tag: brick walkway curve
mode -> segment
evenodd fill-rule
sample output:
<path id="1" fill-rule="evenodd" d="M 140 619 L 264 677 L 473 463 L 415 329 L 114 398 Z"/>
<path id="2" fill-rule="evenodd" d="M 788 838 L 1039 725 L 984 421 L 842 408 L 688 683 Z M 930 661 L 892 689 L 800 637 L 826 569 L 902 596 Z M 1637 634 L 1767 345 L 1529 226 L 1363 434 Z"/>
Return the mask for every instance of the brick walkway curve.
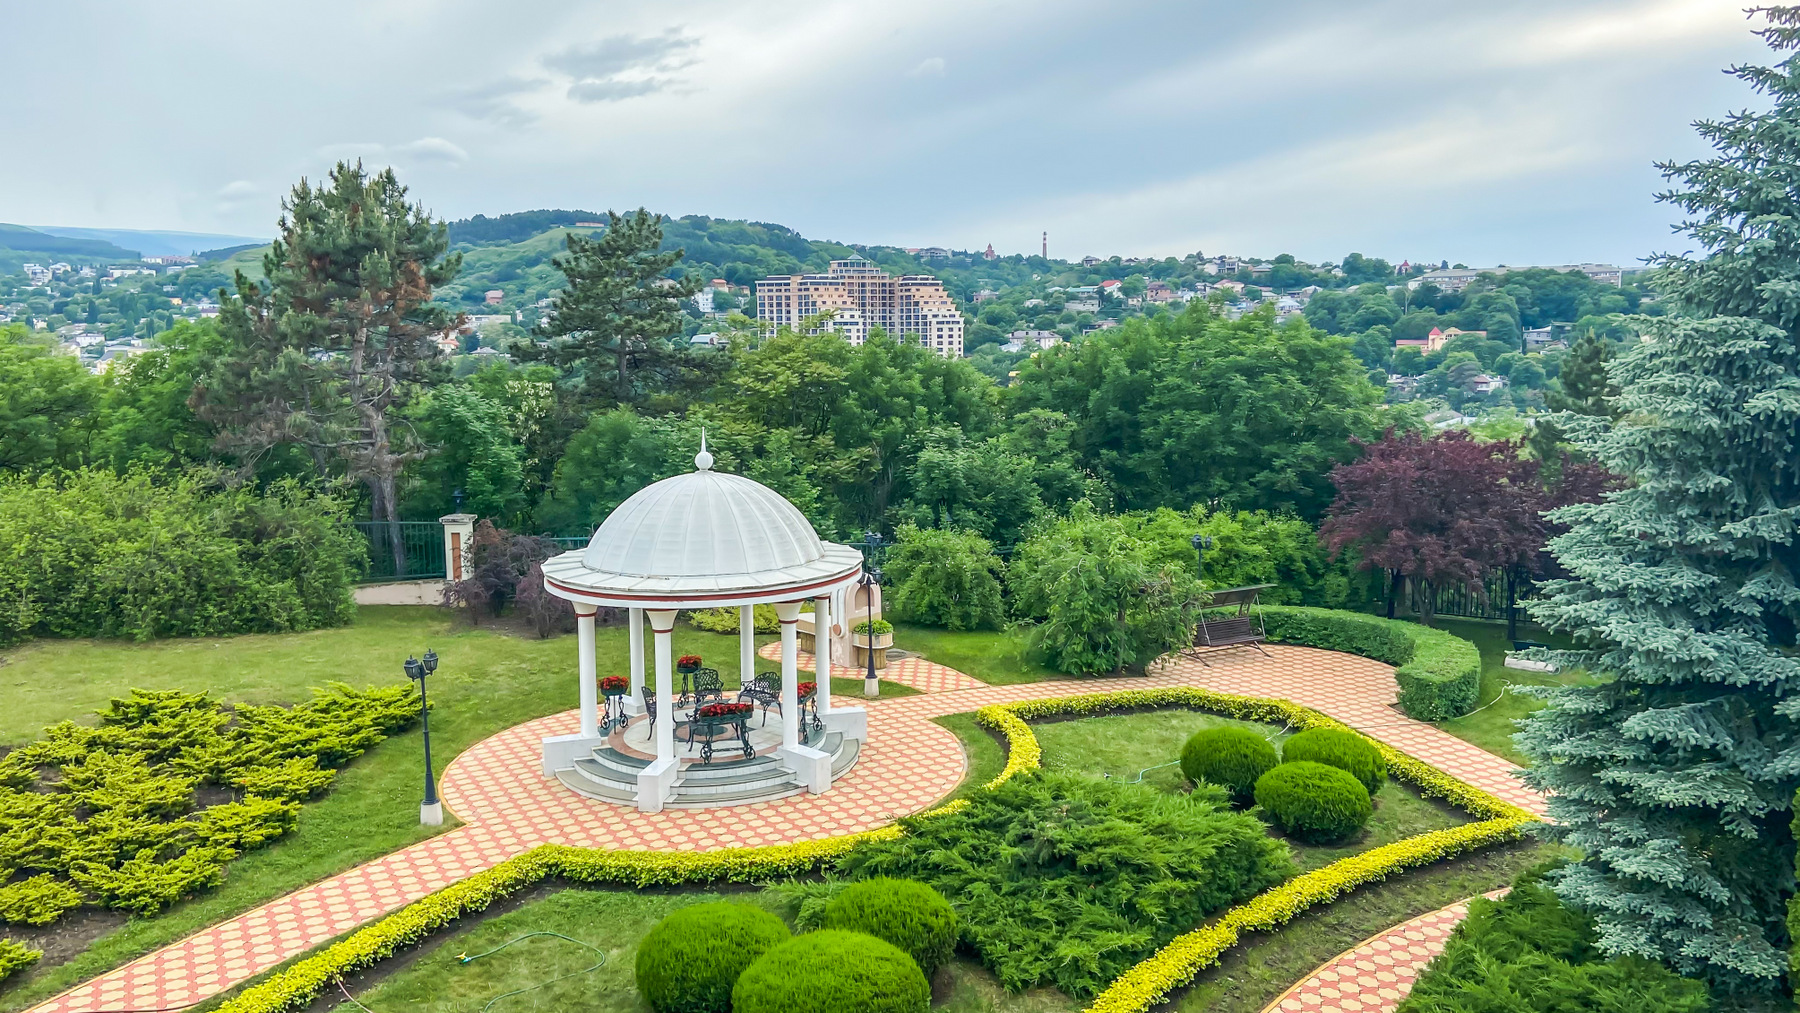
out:
<path id="1" fill-rule="evenodd" d="M 507 729 L 465 750 L 444 771 L 439 795 L 465 825 L 296 891 L 129 963 L 33 1008 L 31 1013 L 164 1009 L 203 1002 L 355 927 L 544 842 L 631 849 L 707 849 L 833 836 L 881 826 L 898 816 L 922 810 L 958 786 L 966 766 L 957 737 L 930 719 L 994 704 L 1081 693 L 1192 684 L 1228 692 L 1282 698 L 1313 707 L 1528 809 L 1542 813 L 1542 800 L 1513 779 L 1513 764 L 1393 709 L 1396 688 L 1390 667 L 1362 657 L 1306 648 L 1270 644 L 1268 657 L 1249 651 L 1212 656 L 1210 668 L 1192 659 L 1176 659 L 1143 678 L 1055 680 L 1002 686 L 977 685 L 885 699 L 834 698 L 834 703 L 867 705 L 871 733 L 863 758 L 826 794 L 713 810 L 669 810 L 653 815 L 579 796 L 536 774 L 541 736 L 576 730 L 575 711 L 548 716 Z M 958 685 L 955 671 L 925 661 L 917 668 L 921 687 Z"/>
<path id="2" fill-rule="evenodd" d="M 1329 961 L 1266 1006 L 1263 1013 L 1384 1013 L 1394 1009 L 1404 999 L 1423 968 L 1444 949 L 1454 928 L 1467 916 L 1470 900 L 1466 899 L 1380 932 Z M 1483 895 L 1491 900 L 1502 896 L 1508 891 L 1502 889 Z"/>

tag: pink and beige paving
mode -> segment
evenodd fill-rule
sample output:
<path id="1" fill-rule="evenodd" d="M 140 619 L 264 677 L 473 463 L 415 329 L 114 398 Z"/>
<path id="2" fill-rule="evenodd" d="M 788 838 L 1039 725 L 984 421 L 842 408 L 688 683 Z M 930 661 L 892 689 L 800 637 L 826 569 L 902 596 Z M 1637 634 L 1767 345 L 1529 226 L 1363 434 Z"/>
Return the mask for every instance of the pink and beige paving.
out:
<path id="1" fill-rule="evenodd" d="M 1424 966 L 1444 949 L 1455 926 L 1468 915 L 1469 901 L 1465 900 L 1400 924 L 1374 936 L 1323 965 L 1306 978 L 1298 982 L 1265 1008 L 1264 1013 L 1384 1013 L 1395 1008 L 1409 991 Z M 1485 895 L 1492 898 L 1505 894 L 1504 889 Z"/>
<path id="2" fill-rule="evenodd" d="M 163 1009 L 201 1002 L 360 925 L 542 843 L 639 850 L 701 850 L 821 838 L 871 829 L 926 808 L 956 788 L 966 769 L 960 742 L 931 719 L 996 703 L 1151 686 L 1192 685 L 1249 695 L 1285 698 L 1327 713 L 1532 811 L 1542 812 L 1542 800 L 1514 780 L 1512 764 L 1394 710 L 1395 687 L 1391 667 L 1352 655 L 1277 644 L 1266 657 L 1251 650 L 1212 656 L 1210 668 L 1190 659 L 1177 659 L 1144 678 L 1061 680 L 996 687 L 919 658 L 899 660 L 884 677 L 924 691 L 918 695 L 871 700 L 834 697 L 834 705 L 866 704 L 870 734 L 857 764 L 827 792 L 738 807 L 646 813 L 577 795 L 538 773 L 541 737 L 576 730 L 575 711 L 548 716 L 507 729 L 467 749 L 443 772 L 440 795 L 463 826 L 287 895 L 101 976 L 34 1008 L 43 1013 Z"/>

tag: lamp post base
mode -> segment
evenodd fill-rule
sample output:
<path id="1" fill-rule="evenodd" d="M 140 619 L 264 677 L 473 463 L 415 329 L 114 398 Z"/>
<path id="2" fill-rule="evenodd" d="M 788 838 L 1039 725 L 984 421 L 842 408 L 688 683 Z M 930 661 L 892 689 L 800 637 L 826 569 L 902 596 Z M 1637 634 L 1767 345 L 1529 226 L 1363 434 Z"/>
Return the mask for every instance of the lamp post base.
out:
<path id="1" fill-rule="evenodd" d="M 879 695 L 879 690 L 880 682 L 878 678 L 864 678 L 864 684 L 863 695 L 867 698 L 877 698 Z"/>
<path id="2" fill-rule="evenodd" d="M 443 825 L 443 814 L 441 802 L 421 803 L 420 812 L 420 825 L 435 826 Z"/>

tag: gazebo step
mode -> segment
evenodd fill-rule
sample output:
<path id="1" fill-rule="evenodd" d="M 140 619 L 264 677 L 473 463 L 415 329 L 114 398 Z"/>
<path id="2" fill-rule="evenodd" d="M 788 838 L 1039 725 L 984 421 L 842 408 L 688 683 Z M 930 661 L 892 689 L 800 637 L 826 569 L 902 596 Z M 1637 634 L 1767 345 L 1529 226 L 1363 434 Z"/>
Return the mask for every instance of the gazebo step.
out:
<path id="1" fill-rule="evenodd" d="M 555 771 L 557 779 L 570 789 L 584 796 L 608 802 L 632 805 L 636 804 L 635 784 L 629 787 L 614 782 L 598 780 L 585 775 L 574 768 Z"/>
<path id="2" fill-rule="evenodd" d="M 845 740 L 837 733 L 833 733 L 826 739 L 831 746 L 826 751 L 831 753 L 833 758 L 831 768 L 834 781 L 853 766 L 858 758 L 860 750 L 860 741 L 855 739 Z M 839 741 L 830 742 L 834 738 Z"/>
<path id="3" fill-rule="evenodd" d="M 683 787 L 678 787 L 675 796 L 666 806 L 673 808 L 707 808 L 758 803 L 777 800 L 802 793 L 804 789 L 790 781 L 771 789 L 745 791 L 731 794 L 713 795 L 692 795 L 684 792 Z"/>

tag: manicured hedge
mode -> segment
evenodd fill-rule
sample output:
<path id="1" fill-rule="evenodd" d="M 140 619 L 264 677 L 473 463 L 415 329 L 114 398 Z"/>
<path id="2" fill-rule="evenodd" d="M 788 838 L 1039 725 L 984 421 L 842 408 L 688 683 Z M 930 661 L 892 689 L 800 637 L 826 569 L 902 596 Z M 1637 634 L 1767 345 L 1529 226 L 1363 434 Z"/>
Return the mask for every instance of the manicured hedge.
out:
<path id="1" fill-rule="evenodd" d="M 1185 741 L 1180 757 L 1181 770 L 1189 780 L 1222 786 L 1241 802 L 1252 798 L 1258 779 L 1280 762 L 1276 749 L 1266 738 L 1247 728 L 1227 726 L 1202 730 Z"/>
<path id="2" fill-rule="evenodd" d="M 931 995 L 929 982 L 911 957 L 892 944 L 863 933 L 828 929 L 802 935 L 767 952 L 743 973 L 732 992 L 733 1013 L 927 1013 Z"/>
<path id="3" fill-rule="evenodd" d="M 1281 754 L 1283 762 L 1310 761 L 1324 764 L 1351 773 L 1372 796 L 1386 782 L 1387 764 L 1373 740 L 1357 733 L 1327 727 L 1304 730 L 1283 742 Z"/>
<path id="4" fill-rule="evenodd" d="M 1481 659 L 1475 644 L 1446 632 L 1421 625 L 1352 612 L 1296 606 L 1264 606 L 1261 611 L 1269 640 L 1362 655 L 1394 666 L 1401 709 L 1418 720 L 1435 721 L 1461 716 L 1475 707 L 1480 691 Z"/>
<path id="5" fill-rule="evenodd" d="M 922 882 L 882 877 L 858 882 L 843 889 L 826 905 L 820 927 L 867 933 L 907 951 L 928 977 L 952 956 L 958 935 L 958 919 L 955 910 L 937 890 Z"/>
<path id="6" fill-rule="evenodd" d="M 1372 807 L 1368 790 L 1352 774 L 1333 766 L 1304 760 L 1282 763 L 1262 776 L 1255 786 L 1255 801 L 1284 833 L 1304 841 L 1322 843 L 1342 841 L 1361 830 L 1372 816 Z"/>
<path id="7" fill-rule="evenodd" d="M 675 911 L 654 926 L 639 945 L 635 966 L 635 982 L 641 995 L 657 1013 L 730 1013 L 732 990 L 739 977 L 757 958 L 788 940 L 792 934 L 780 917 L 744 903 L 714 902 L 695 905 Z"/>

